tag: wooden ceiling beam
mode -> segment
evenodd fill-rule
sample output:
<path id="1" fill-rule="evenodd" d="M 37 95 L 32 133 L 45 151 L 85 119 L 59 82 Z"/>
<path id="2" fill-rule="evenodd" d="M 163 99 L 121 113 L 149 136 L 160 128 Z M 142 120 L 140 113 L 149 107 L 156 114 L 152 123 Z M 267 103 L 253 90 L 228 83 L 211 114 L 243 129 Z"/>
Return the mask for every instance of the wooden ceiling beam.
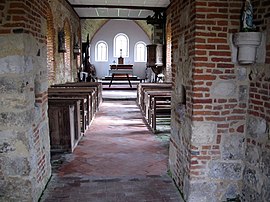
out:
<path id="1" fill-rule="evenodd" d="M 80 19 L 112 19 L 127 20 L 147 20 L 147 18 L 132 17 L 80 17 Z"/>
<path id="2" fill-rule="evenodd" d="M 107 8 L 124 9 L 128 9 L 143 10 L 160 11 L 161 11 L 161 12 L 166 10 L 166 8 L 162 7 L 154 7 L 138 6 L 129 6 L 113 5 L 97 5 L 81 4 L 72 4 L 70 5 L 74 8 Z"/>

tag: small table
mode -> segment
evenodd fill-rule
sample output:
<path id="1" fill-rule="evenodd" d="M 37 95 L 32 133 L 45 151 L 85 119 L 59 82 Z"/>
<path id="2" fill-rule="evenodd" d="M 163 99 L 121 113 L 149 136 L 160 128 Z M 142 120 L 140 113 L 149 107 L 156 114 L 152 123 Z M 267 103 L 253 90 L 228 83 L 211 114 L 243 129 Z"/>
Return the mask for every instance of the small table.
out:
<path id="1" fill-rule="evenodd" d="M 127 79 L 129 83 L 130 87 L 132 87 L 129 76 L 130 73 L 132 75 L 133 74 L 133 70 L 131 69 L 111 69 L 110 72 L 111 76 L 112 74 L 111 80 L 109 86 L 110 88 L 115 75 L 124 75 L 122 74 L 126 75 Z"/>

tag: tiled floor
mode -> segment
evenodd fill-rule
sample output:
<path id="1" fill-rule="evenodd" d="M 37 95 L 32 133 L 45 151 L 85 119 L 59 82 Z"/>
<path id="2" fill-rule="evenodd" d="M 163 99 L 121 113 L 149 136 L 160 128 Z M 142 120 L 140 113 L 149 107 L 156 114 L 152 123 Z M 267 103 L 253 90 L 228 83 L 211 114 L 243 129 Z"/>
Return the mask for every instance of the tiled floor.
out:
<path id="1" fill-rule="evenodd" d="M 146 201 L 165 202 L 177 202 L 182 201 L 181 197 L 171 178 L 167 175 L 168 165 L 168 139 L 159 138 L 151 133 L 144 123 L 138 107 L 134 100 L 111 101 L 103 102 L 90 128 L 79 144 L 74 153 L 53 157 L 54 163 L 53 175 L 51 180 L 40 201 L 67 202 L 71 201 L 90 202 L 142 202 Z"/>

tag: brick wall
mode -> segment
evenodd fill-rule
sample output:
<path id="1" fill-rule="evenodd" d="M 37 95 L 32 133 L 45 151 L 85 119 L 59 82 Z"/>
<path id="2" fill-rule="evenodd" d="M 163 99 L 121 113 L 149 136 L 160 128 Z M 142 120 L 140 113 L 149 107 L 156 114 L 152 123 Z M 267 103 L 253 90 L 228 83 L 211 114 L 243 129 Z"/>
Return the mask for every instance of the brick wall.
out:
<path id="1" fill-rule="evenodd" d="M 1 5 L 1 20 L 0 25 L 1 43 L 4 47 L 0 54 L 1 62 L 0 78 L 2 87 L 0 93 L 4 95 L 1 99 L 2 104 L 0 108 L 1 117 L 1 140 L 0 147 L 2 151 L 1 160 L 1 178 L 5 180 L 0 186 L 5 190 L 0 199 L 5 201 L 16 200 L 16 199 L 28 201 L 37 200 L 47 182 L 51 174 L 50 165 L 49 140 L 47 116 L 47 101 L 46 90 L 47 84 L 46 55 L 46 49 L 43 48 L 46 46 L 46 25 L 42 23 L 46 20 L 46 10 L 47 6 L 46 1 L 4 1 Z M 11 149 L 5 149 L 7 144 Z M 30 193 L 26 195 L 25 192 Z"/>
<path id="2" fill-rule="evenodd" d="M 232 38 L 232 34 L 240 30 L 240 15 L 243 1 L 220 1 L 200 0 L 198 1 L 172 1 L 171 11 L 172 19 L 172 29 L 173 79 L 175 90 L 173 97 L 172 122 L 172 132 L 170 154 L 170 166 L 175 179 L 180 188 L 184 193 L 184 197 L 189 201 L 203 200 L 208 201 L 218 201 L 236 198 L 241 194 L 242 176 L 244 165 L 246 120 L 248 97 L 248 68 L 240 66 L 234 62 Z M 186 104 L 184 105 L 181 97 L 185 97 Z"/>
<path id="3" fill-rule="evenodd" d="M 57 1 L 50 1 L 50 7 L 51 13 L 53 13 L 51 26 L 53 30 L 54 35 L 52 35 L 53 44 L 54 48 L 53 50 L 49 50 L 48 55 L 53 55 L 53 65 L 50 69 L 50 77 L 49 84 L 62 83 L 69 81 L 73 81 L 77 79 L 77 71 L 79 67 L 80 63 L 78 56 L 74 56 L 73 52 L 74 42 L 74 33 L 79 40 L 79 44 L 81 44 L 81 38 L 79 37 L 81 32 L 77 34 L 80 29 L 80 21 L 78 17 L 74 12 L 66 1 L 62 0 Z M 65 32 L 66 52 L 58 52 L 58 32 L 64 28 Z"/>
<path id="4" fill-rule="evenodd" d="M 48 77 L 49 83 L 53 83 L 55 81 L 56 77 L 55 72 L 56 74 L 56 68 L 55 55 L 57 50 L 57 46 L 55 37 L 57 36 L 57 33 L 55 29 L 54 28 L 53 14 L 51 9 L 52 8 L 48 7 L 47 12 L 47 61 Z"/>
<path id="5" fill-rule="evenodd" d="M 194 29 L 195 21 L 195 1 L 186 1 L 183 0 L 179 1 L 171 1 L 169 20 L 171 21 L 172 65 L 172 79 L 174 91 L 172 98 L 172 124 L 171 122 L 172 132 L 170 142 L 170 169 L 176 183 L 182 192 L 189 189 L 189 185 L 188 180 L 190 176 L 190 140 L 192 108 L 191 98 L 192 92 L 192 66 L 194 62 L 194 52 L 192 49 L 195 43 Z"/>
<path id="6" fill-rule="evenodd" d="M 266 0 L 253 0 L 252 2 L 254 9 L 254 21 L 258 28 L 266 37 L 266 44 L 262 44 L 266 49 L 266 58 L 264 64 L 258 64 L 250 67 L 250 71 L 249 102 L 247 122 L 246 150 L 245 161 L 246 166 L 244 171 L 243 180 L 244 184 L 243 189 L 243 201 L 265 201 L 269 200 L 270 196 L 269 190 L 270 186 L 269 178 L 270 170 L 269 171 L 270 163 L 270 141 L 269 137 L 270 115 L 270 43 L 269 39 L 270 33 L 270 2 Z"/>
<path id="7" fill-rule="evenodd" d="M 29 33 L 35 37 L 40 43 L 46 43 L 46 35 L 42 34 L 45 32 L 42 32 L 41 19 L 40 17 L 45 18 L 46 16 L 46 10 L 47 6 L 46 1 L 37 0 L 33 2 L 24 0 L 20 1 L 15 1 L 5 0 L 0 2 L 1 8 L 1 12 L 2 16 L 0 24 L 1 25 L 0 34 L 23 33 Z"/>
<path id="8" fill-rule="evenodd" d="M 166 56 L 166 62 L 165 77 L 165 81 L 167 82 L 171 82 L 172 78 L 171 67 L 172 53 L 171 48 L 172 44 L 171 37 L 172 39 L 171 28 L 171 20 L 170 11 L 168 8 L 168 14 L 166 24 Z"/>
<path id="9" fill-rule="evenodd" d="M 66 52 L 64 54 L 64 68 L 62 74 L 63 74 L 63 78 L 70 79 L 72 76 L 71 56 L 71 36 L 71 28 L 68 19 L 65 19 L 64 26 L 65 36 L 65 40 Z"/>
<path id="10" fill-rule="evenodd" d="M 80 25 L 78 17 L 74 13 L 65 1 L 50 1 L 51 5 L 47 1 L 39 0 L 32 1 L 26 0 L 6 0 L 0 2 L 0 43 L 2 48 L 0 51 L 0 79 L 1 87 L 0 92 L 2 96 L 0 100 L 1 105 L 0 110 L 0 155 L 1 167 L 0 178 L 3 179 L 0 183 L 0 201 L 37 201 L 43 190 L 51 174 L 50 156 L 49 133 L 47 111 L 48 106 L 47 102 L 48 72 L 52 73 L 60 68 L 63 61 L 56 63 L 53 62 L 61 55 L 54 50 L 57 37 L 53 35 L 57 29 L 56 26 L 63 27 L 63 21 L 56 15 L 69 16 L 71 23 L 70 33 L 77 32 Z M 73 42 L 70 42 L 70 63 L 74 64 L 77 60 L 72 60 L 71 53 Z M 47 59 L 47 51 L 52 52 L 49 57 L 51 60 L 50 66 Z M 71 80 L 70 70 L 67 78 Z M 51 70 L 47 67 L 55 65 Z M 48 24 L 52 25 L 48 30 Z M 53 10 L 61 8 L 56 12 Z M 51 8 L 52 12 L 47 13 Z M 48 32 L 51 35 L 47 38 Z M 46 40 L 51 40 L 48 44 Z"/>

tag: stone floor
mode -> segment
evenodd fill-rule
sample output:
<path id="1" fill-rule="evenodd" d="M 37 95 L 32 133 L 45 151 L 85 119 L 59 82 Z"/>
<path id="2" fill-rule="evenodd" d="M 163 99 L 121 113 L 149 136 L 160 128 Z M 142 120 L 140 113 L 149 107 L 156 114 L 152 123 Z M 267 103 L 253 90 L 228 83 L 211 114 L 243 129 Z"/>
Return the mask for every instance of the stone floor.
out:
<path id="1" fill-rule="evenodd" d="M 42 202 L 74 202 L 78 201 L 83 202 L 170 202 L 179 202 L 183 201 L 171 178 L 167 175 L 168 167 L 168 138 L 162 138 L 151 133 L 148 129 L 143 120 L 139 109 L 134 100 L 104 100 L 91 126 L 88 130 L 80 143 L 72 154 L 56 155 L 52 156 L 53 173 L 52 177 L 43 195 L 40 200 Z"/>

